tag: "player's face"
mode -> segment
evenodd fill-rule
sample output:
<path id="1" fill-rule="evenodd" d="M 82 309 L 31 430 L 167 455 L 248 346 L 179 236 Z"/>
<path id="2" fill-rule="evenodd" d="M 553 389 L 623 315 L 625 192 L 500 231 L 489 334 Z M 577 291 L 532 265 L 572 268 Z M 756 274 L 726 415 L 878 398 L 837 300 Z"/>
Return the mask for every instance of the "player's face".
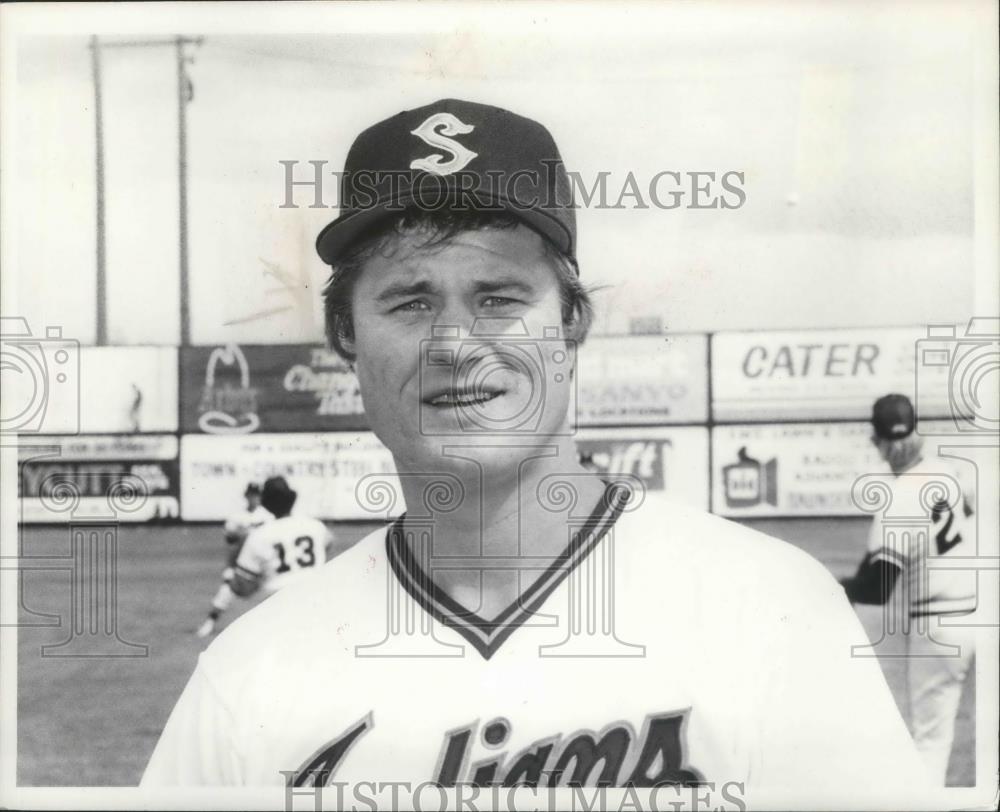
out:
<path id="1" fill-rule="evenodd" d="M 888 444 L 883 440 L 873 433 L 872 434 L 869 439 L 872 444 L 875 448 L 879 456 L 883 461 L 887 461 L 887 448 Z"/>
<path id="2" fill-rule="evenodd" d="M 356 368 L 367 415 L 376 434 L 396 456 L 397 465 L 410 470 L 440 470 L 443 447 L 457 440 L 478 446 L 477 455 L 485 465 L 512 465 L 525 456 L 523 448 L 514 455 L 500 447 L 505 436 L 515 437 L 522 446 L 547 441 L 565 425 L 571 382 L 572 351 L 563 339 L 560 291 L 556 273 L 544 252 L 542 238 L 524 226 L 463 232 L 444 245 L 424 247 L 425 235 L 403 235 L 389 251 L 379 252 L 365 264 L 353 293 Z"/>
<path id="3" fill-rule="evenodd" d="M 255 511 L 260 504 L 260 495 L 256 493 L 250 493 L 245 495 L 248 511 Z"/>

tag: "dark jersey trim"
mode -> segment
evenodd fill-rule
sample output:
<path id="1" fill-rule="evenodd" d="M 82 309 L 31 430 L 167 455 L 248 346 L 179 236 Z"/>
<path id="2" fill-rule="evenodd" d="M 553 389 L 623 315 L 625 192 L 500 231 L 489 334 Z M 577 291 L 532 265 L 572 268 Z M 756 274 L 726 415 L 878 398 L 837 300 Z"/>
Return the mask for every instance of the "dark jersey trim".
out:
<path id="1" fill-rule="evenodd" d="M 536 611 L 579 563 L 584 560 L 613 526 L 631 497 L 631 493 L 620 484 L 607 485 L 604 494 L 593 512 L 574 535 L 566 549 L 528 588 L 525 592 L 492 620 L 488 620 L 465 608 L 439 588 L 422 568 L 407 544 L 402 530 L 405 514 L 387 528 L 386 539 L 387 557 L 394 574 L 416 603 L 440 623 L 458 632 L 488 661 L 505 641 Z"/>
<path id="2" fill-rule="evenodd" d="M 930 617 L 965 616 L 973 613 L 978 609 L 977 600 L 974 598 L 969 601 L 963 601 L 962 608 L 935 609 L 922 607 L 918 609 L 912 609 L 909 614 L 910 617 Z M 948 601 L 948 606 L 956 602 Z"/>

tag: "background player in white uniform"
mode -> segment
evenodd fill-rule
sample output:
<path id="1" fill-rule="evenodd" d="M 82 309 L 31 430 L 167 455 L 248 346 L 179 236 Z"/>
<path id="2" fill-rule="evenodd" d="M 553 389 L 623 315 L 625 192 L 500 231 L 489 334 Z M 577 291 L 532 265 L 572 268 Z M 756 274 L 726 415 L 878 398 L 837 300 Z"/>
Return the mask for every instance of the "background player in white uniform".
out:
<path id="1" fill-rule="evenodd" d="M 250 532 L 275 517 L 261 505 L 261 488 L 256 482 L 250 482 L 243 493 L 246 503 L 246 509 L 230 516 L 224 523 L 224 534 L 227 547 L 227 565 L 222 574 L 222 582 L 213 598 L 208 616 L 196 632 L 199 637 L 206 637 L 214 632 L 219 618 L 232 604 L 235 597 L 230 585 L 234 574 L 233 568 L 242 546 Z"/>
<path id="2" fill-rule="evenodd" d="M 310 517 L 291 514 L 297 495 L 284 478 L 279 476 L 265 480 L 261 498 L 263 506 L 269 510 L 275 519 L 250 532 L 236 560 L 231 585 L 235 594 L 245 598 L 260 589 L 269 595 L 313 572 L 332 556 L 333 534 L 322 522 Z"/>
<path id="3" fill-rule="evenodd" d="M 370 425 L 393 454 L 408 512 L 389 528 L 374 532 L 299 589 L 284 591 L 238 621 L 206 651 L 169 720 L 144 776 L 143 785 L 291 785 L 391 781 L 488 784 L 639 786 L 737 782 L 789 792 L 800 803 L 821 794 L 825 804 L 919 783 L 919 760 L 876 661 L 851 658 L 851 647 L 866 638 L 842 591 L 821 565 L 794 548 L 707 514 L 638 503 L 581 466 L 569 424 L 575 344 L 585 338 L 593 310 L 575 264 L 575 217 L 559 152 L 545 127 L 504 110 L 459 100 L 445 100 L 389 118 L 359 135 L 347 156 L 341 216 L 320 235 L 317 249 L 335 270 L 325 293 L 328 335 L 334 348 L 355 364 Z M 369 166 L 392 171 L 375 195 L 354 185 Z"/>
<path id="4" fill-rule="evenodd" d="M 874 519 L 869 534 L 867 552 L 854 577 L 843 582 L 852 603 L 885 604 L 894 597 L 901 627 L 907 629 L 907 702 L 910 729 L 934 783 L 944 786 L 962 688 L 974 655 L 974 627 L 956 624 L 976 609 L 976 572 L 953 569 L 933 569 L 933 558 L 975 555 L 972 493 L 964 492 L 956 468 L 940 458 L 925 456 L 923 439 L 915 431 L 915 413 L 911 402 L 905 395 L 889 394 L 875 402 L 872 416 L 873 442 L 895 475 L 889 505 Z M 906 538 L 892 528 L 892 517 L 926 517 L 926 530 L 918 535 L 909 526 Z M 936 486 L 940 498 L 926 505 L 930 490 Z"/>

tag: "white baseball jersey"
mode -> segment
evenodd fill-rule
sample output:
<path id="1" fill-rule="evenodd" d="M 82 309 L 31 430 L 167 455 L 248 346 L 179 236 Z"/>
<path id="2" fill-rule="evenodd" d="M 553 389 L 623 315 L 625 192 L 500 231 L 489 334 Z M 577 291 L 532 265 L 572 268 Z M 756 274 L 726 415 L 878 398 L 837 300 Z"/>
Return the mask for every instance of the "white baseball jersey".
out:
<path id="1" fill-rule="evenodd" d="M 369 535 L 296 590 L 285 590 L 235 622 L 204 653 L 171 716 L 143 777 L 143 785 L 304 785 L 405 780 L 417 784 L 640 786 L 738 782 L 800 793 L 800 798 L 856 798 L 867 789 L 921 786 L 919 760 L 875 659 L 852 657 L 851 647 L 868 641 L 840 586 L 817 561 L 791 546 L 717 517 L 659 501 L 629 512 L 601 509 L 579 523 L 564 555 L 538 574 L 520 601 L 489 621 L 463 609 L 431 584 L 420 532 L 404 537 L 397 524 Z"/>
<path id="2" fill-rule="evenodd" d="M 875 560 L 884 560 L 901 568 L 902 572 L 891 600 L 919 621 L 911 621 L 906 638 L 907 702 L 909 726 L 929 779 L 938 786 L 945 785 L 957 714 L 963 687 L 975 652 L 975 626 L 943 623 L 936 616 L 969 614 L 977 608 L 976 571 L 935 567 L 935 559 L 976 555 L 975 519 L 968 494 L 963 492 L 957 470 L 946 461 L 931 456 L 894 478 L 890 490 L 891 501 L 873 520 L 867 548 Z"/>
<path id="3" fill-rule="evenodd" d="M 300 516 L 286 516 L 264 524 L 253 531 L 247 538 L 235 563 L 236 570 L 248 577 L 260 580 L 260 589 L 266 594 L 273 593 L 305 575 L 313 573 L 318 567 L 326 562 L 328 547 L 332 541 L 332 534 L 322 522 L 312 518 Z"/>
<path id="4" fill-rule="evenodd" d="M 235 542 L 242 542 L 251 531 L 274 519 L 272 514 L 259 504 L 253 511 L 244 510 L 230 516 L 224 524 L 224 530 L 227 540 L 231 539 Z"/>
<path id="5" fill-rule="evenodd" d="M 868 552 L 873 553 L 875 560 L 885 560 L 900 567 L 903 572 L 900 583 L 911 616 L 967 613 L 976 609 L 976 572 L 971 570 L 933 568 L 933 558 L 975 555 L 974 522 L 970 499 L 962 492 L 959 477 L 954 467 L 945 461 L 934 457 L 922 461 L 893 479 L 891 486 L 891 502 L 873 520 L 868 537 Z"/>

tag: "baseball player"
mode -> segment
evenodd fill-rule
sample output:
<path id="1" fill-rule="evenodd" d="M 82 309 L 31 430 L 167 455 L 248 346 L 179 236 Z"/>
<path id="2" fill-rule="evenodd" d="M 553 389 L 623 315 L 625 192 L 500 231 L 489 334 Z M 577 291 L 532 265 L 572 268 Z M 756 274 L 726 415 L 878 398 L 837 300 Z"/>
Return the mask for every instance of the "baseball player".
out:
<path id="1" fill-rule="evenodd" d="M 974 555 L 973 494 L 963 491 L 957 471 L 945 460 L 925 455 L 923 439 L 915 431 L 916 424 L 913 403 L 903 394 L 888 394 L 875 402 L 872 413 L 872 441 L 895 475 L 888 504 L 871 524 L 866 555 L 854 576 L 842 582 L 852 603 L 884 604 L 897 597 L 906 633 L 908 715 L 911 732 L 933 783 L 944 786 L 954 734 L 955 720 L 962 689 L 974 655 L 974 629 L 964 617 L 976 610 L 976 572 L 933 567 L 932 559 Z M 926 517 L 926 530 L 894 532 L 892 517 Z"/>
<path id="2" fill-rule="evenodd" d="M 290 488 L 284 477 L 277 476 L 266 479 L 261 495 L 262 505 L 274 516 L 274 520 L 255 529 L 246 539 L 235 562 L 231 588 L 237 596 L 248 597 L 259 589 L 266 595 L 270 595 L 312 573 L 332 556 L 334 539 L 332 534 L 324 524 L 316 519 L 300 515 L 292 516 L 291 512 L 297 497 L 296 492 Z"/>
<path id="3" fill-rule="evenodd" d="M 235 562 L 249 533 L 275 517 L 261 504 L 261 488 L 256 482 L 249 482 L 244 492 L 247 508 L 229 517 L 224 524 L 224 532 L 227 549 L 227 565 L 222 574 L 222 582 L 212 600 L 208 616 L 196 631 L 197 637 L 204 638 L 210 636 L 215 630 L 220 617 L 232 604 L 235 596 L 231 588 Z"/>
<path id="4" fill-rule="evenodd" d="M 362 540 L 297 591 L 286 590 L 234 623 L 202 656 L 149 761 L 143 785 L 268 785 L 292 787 L 391 781 L 479 786 L 698 787 L 739 781 L 746 790 L 775 789 L 788 798 L 856 801 L 867 790 L 919 786 L 919 760 L 876 661 L 851 658 L 851 646 L 866 638 L 841 589 L 821 565 L 795 548 L 709 514 L 642 500 L 641 487 L 624 477 L 605 480 L 579 463 L 570 411 L 576 348 L 586 337 L 593 309 L 576 261 L 576 225 L 568 178 L 554 141 L 543 125 L 497 107 L 450 98 L 392 116 L 359 134 L 347 156 L 339 216 L 318 237 L 318 251 L 333 271 L 324 293 L 329 343 L 355 367 L 371 427 L 393 454 L 407 513 Z"/>

